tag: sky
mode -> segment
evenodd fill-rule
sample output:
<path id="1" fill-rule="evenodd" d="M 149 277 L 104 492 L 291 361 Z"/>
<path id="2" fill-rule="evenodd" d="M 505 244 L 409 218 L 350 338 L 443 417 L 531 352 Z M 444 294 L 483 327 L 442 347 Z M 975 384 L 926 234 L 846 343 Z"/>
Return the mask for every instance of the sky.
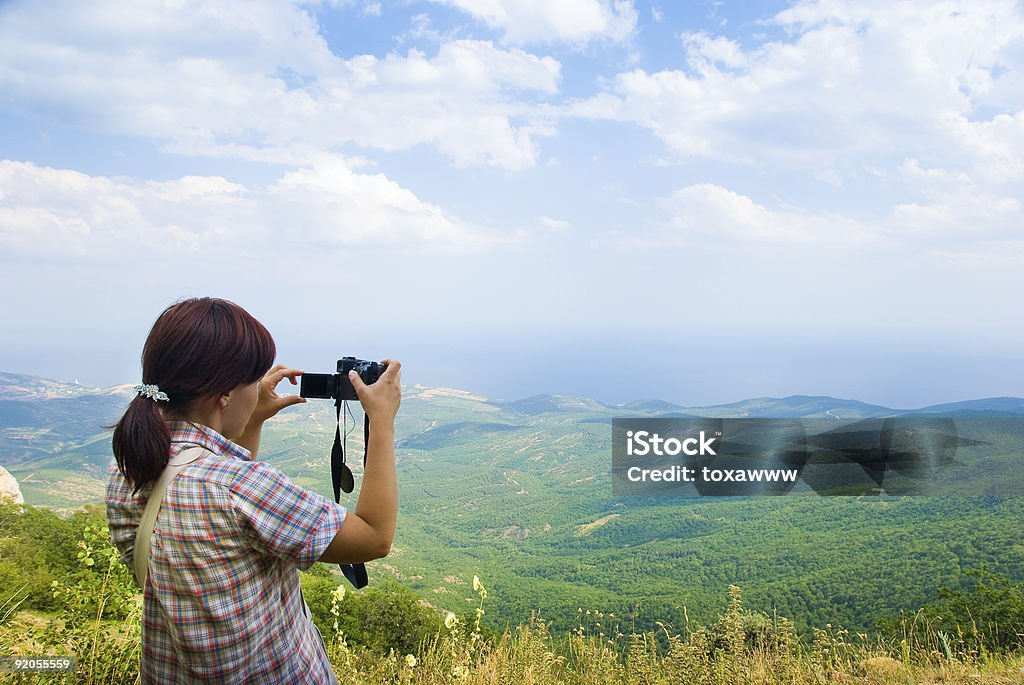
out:
<path id="1" fill-rule="evenodd" d="M 1024 10 L 1020 2 L 760 1 L 512 0 L 163 2 L 24 2 L 0 1 L 0 284 L 4 291 L 0 370 L 106 385 L 139 382 L 141 345 L 158 312 L 180 298 L 207 295 L 232 299 L 265 323 L 278 341 L 279 361 L 307 371 L 328 372 L 339 356 L 401 359 L 404 382 L 455 387 L 506 400 L 553 392 L 615 403 L 652 398 L 702 405 L 795 394 L 828 395 L 904 408 L 991 396 L 1024 396 Z"/>

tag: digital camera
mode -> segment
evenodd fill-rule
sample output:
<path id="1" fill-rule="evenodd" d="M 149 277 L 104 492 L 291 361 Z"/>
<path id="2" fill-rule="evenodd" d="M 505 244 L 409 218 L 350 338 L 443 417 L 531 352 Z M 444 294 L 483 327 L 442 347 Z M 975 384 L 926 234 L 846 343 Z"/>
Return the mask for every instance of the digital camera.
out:
<path id="1" fill-rule="evenodd" d="M 308 398 L 333 399 L 337 401 L 352 400 L 358 400 L 358 396 L 348 376 L 348 372 L 353 369 L 357 372 L 364 383 L 368 385 L 376 382 L 385 369 L 386 365 L 375 361 L 361 360 L 348 356 L 337 360 L 337 373 L 329 374 L 308 373 L 301 375 L 300 396 Z"/>

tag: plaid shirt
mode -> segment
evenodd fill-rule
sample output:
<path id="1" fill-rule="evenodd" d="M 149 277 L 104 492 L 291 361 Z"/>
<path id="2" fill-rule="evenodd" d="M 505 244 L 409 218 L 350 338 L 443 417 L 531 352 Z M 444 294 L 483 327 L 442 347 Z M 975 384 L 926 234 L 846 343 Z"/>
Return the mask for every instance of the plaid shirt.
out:
<path id="1" fill-rule="evenodd" d="M 336 683 L 318 631 L 305 613 L 300 588 L 300 571 L 312 567 L 329 545 L 347 515 L 345 507 L 298 486 L 265 462 L 251 460 L 250 452 L 208 428 L 187 422 L 171 422 L 171 457 L 191 446 L 199 445 L 212 452 L 183 469 L 168 486 L 151 540 L 151 553 L 144 596 L 142 628 L 141 682 L 146 683 Z M 134 495 L 113 459 L 107 472 L 106 511 L 112 541 L 122 553 L 122 561 L 132 570 L 135 535 L 153 484 Z"/>

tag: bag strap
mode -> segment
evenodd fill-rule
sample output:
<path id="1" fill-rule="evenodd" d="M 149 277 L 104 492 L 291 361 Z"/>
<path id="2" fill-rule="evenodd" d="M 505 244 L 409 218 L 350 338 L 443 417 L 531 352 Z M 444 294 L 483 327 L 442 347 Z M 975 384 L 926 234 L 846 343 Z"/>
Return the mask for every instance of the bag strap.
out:
<path id="1" fill-rule="evenodd" d="M 173 478 L 188 465 L 196 461 L 210 451 L 205 448 L 196 446 L 184 450 L 175 457 L 171 458 L 155 484 L 149 496 L 143 516 L 137 530 L 133 553 L 135 579 L 140 589 L 145 593 L 145 589 L 150 553 L 150 546 L 151 538 L 166 489 Z"/>

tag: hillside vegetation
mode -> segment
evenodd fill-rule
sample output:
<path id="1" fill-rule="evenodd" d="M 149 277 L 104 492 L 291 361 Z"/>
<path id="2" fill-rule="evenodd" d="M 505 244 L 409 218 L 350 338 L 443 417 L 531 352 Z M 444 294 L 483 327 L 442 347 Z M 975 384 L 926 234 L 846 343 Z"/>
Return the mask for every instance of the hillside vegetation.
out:
<path id="1" fill-rule="evenodd" d="M 534 611 L 528 621 L 494 633 L 481 619 L 494 614 L 493 597 L 479 577 L 458 579 L 469 587 L 474 601 L 458 613 L 439 610 L 394 580 L 353 592 L 321 563 L 302 575 L 303 591 L 325 640 L 339 682 L 372 685 L 383 683 L 506 683 L 603 685 L 840 683 L 1019 683 L 1024 681 L 1024 585 L 982 570 L 971 591 L 944 590 L 926 607 L 891 619 L 874 638 L 828 623 L 801 638 L 788 617 L 748 610 L 736 585 L 714 605 L 718 616 L 707 624 L 657 622 L 655 631 L 634 630 L 634 617 L 585 604 L 564 618 L 575 626 L 569 631 L 554 631 L 549 620 Z M 77 672 L 60 674 L 0 673 L 0 682 L 133 683 L 138 681 L 141 599 L 109 539 L 100 508 L 86 508 L 65 520 L 46 510 L 0 502 L 0 655 L 73 656 L 78 660 Z"/>
<path id="2" fill-rule="evenodd" d="M 391 556 L 368 564 L 372 586 L 390 578 L 445 610 L 461 612 L 475 600 L 465 578 L 485 576 L 492 594 L 484 623 L 495 631 L 527 623 L 538 610 L 557 634 L 574 629 L 576 608 L 588 606 L 629 618 L 631 631 L 658 631 L 657 621 L 676 626 L 713 623 L 731 585 L 743 587 L 744 604 L 754 610 L 788 617 L 802 637 L 828 622 L 873 636 L 877 620 L 932 602 L 943 588 L 968 592 L 976 581 L 966 571 L 983 566 L 1015 582 L 1024 581 L 1023 498 L 992 495 L 1021 480 L 1021 443 L 1006 431 L 990 430 L 976 438 L 979 446 L 957 454 L 958 466 L 949 473 L 972 475 L 971 490 L 945 497 L 858 497 L 652 498 L 612 496 L 609 422 L 616 417 L 691 415 L 731 417 L 872 417 L 900 413 L 884 407 L 826 397 L 757 398 L 715 407 L 683 407 L 651 400 L 612 408 L 592 400 L 549 396 L 506 402 L 451 389 L 406 387 L 397 426 L 400 503 L 399 524 Z M 27 502 L 69 512 L 85 504 L 102 502 L 111 435 L 101 427 L 116 420 L 129 395 L 0 373 L 0 462 L 18 477 Z M 334 410 L 325 400 L 288 409 L 266 425 L 260 456 L 299 484 L 328 496 Z M 960 412 L 965 426 L 977 416 L 1008 417 L 1020 425 L 1021 400 L 996 398 L 940 408 Z M 348 446 L 358 489 L 361 477 L 362 431 L 360 410 L 355 406 Z M 341 501 L 353 508 L 358 490 Z"/>

